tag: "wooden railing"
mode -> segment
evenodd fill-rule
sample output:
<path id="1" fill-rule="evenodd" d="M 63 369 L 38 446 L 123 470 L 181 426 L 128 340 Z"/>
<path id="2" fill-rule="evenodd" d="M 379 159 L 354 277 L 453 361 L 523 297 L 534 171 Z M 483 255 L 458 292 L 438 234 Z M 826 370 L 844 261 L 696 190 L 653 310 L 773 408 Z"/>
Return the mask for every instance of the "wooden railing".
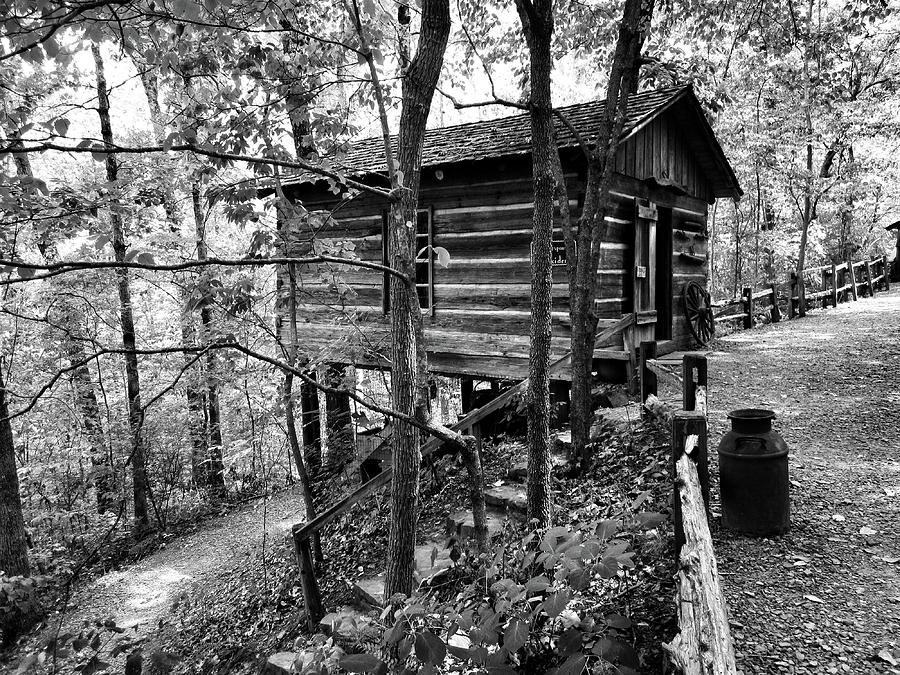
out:
<path id="1" fill-rule="evenodd" d="M 721 589 L 708 518 L 710 491 L 708 459 L 707 388 L 707 358 L 701 354 L 688 354 L 683 357 L 681 377 L 662 367 L 654 358 L 647 358 L 653 351 L 652 343 L 646 342 L 641 345 L 642 396 L 654 394 L 659 375 L 681 384 L 683 410 L 671 413 L 672 467 L 674 487 L 673 517 L 678 564 L 676 602 L 679 621 L 679 633 L 671 642 L 663 646 L 672 665 L 686 675 L 734 675 L 737 671 L 728 618 L 727 604 Z"/>
<path id="2" fill-rule="evenodd" d="M 713 318 L 716 323 L 740 320 L 744 329 L 754 328 L 757 312 L 767 312 L 772 323 L 780 322 L 781 314 L 778 305 L 777 289 L 775 283 L 769 286 L 761 289 L 754 289 L 750 287 L 743 287 L 741 297 L 723 304 L 724 309 Z M 762 299 L 768 303 L 758 308 L 754 304 Z"/>
<path id="3" fill-rule="evenodd" d="M 887 256 L 877 258 L 854 262 L 818 266 L 806 269 L 799 275 L 795 272 L 790 273 L 788 313 L 789 317 L 804 316 L 810 305 L 819 302 L 823 308 L 829 306 L 836 307 L 840 302 L 855 301 L 864 294 L 874 298 L 880 286 L 887 291 L 890 287 Z"/>
<path id="4" fill-rule="evenodd" d="M 389 467 L 323 511 L 310 521 L 294 525 L 291 532 L 300 571 L 301 583 L 309 628 L 313 631 L 325 613 L 317 580 L 312 552 L 311 540 L 314 533 L 344 514 L 353 506 L 389 484 L 392 477 L 392 469 Z M 488 416 L 506 406 L 516 397 L 525 394 L 528 386 L 527 378 L 503 392 L 486 404 L 468 413 L 449 428 L 454 431 L 479 437 L 478 427 Z M 613 324 L 597 334 L 594 342 L 595 348 L 600 348 L 635 322 L 635 314 L 626 314 Z M 571 368 L 571 352 L 553 361 L 550 366 L 551 377 Z M 423 459 L 439 448 L 443 441 L 431 436 L 421 447 L 421 455 Z M 389 438 L 384 443 L 391 442 Z"/>

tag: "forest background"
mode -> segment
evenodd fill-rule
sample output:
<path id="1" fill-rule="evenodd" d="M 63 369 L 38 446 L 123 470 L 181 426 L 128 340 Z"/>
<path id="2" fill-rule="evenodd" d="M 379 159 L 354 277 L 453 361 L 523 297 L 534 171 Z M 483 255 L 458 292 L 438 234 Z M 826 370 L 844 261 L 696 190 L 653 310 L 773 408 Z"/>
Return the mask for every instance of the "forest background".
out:
<path id="1" fill-rule="evenodd" d="M 342 152 L 353 139 L 381 134 L 383 120 L 396 132 L 403 96 L 399 74 L 409 63 L 409 40 L 418 35 L 419 7 L 374 2 L 260 3 L 197 3 L 181 0 L 173 3 L 99 2 L 66 6 L 37 2 L 8 5 L 3 29 L 0 194 L 2 259 L 52 268 L 4 266 L 2 272 L 2 371 L 32 569 L 43 574 L 70 571 L 110 531 L 159 530 L 224 498 L 241 498 L 294 480 L 306 467 L 297 457 L 291 379 L 277 363 L 297 359 L 293 346 L 280 342 L 275 325 L 284 295 L 271 262 L 278 253 L 285 208 L 277 194 L 258 199 L 257 181 L 301 169 L 305 161 L 353 188 L 339 166 Z M 732 299 L 743 287 L 785 282 L 791 269 L 890 253 L 894 243 L 884 228 L 898 212 L 900 22 L 896 6 L 877 1 L 787 3 L 739 0 L 731 2 L 668 2 L 657 8 L 643 48 L 640 88 L 693 84 L 746 194 L 739 202 L 720 201 L 711 209 L 711 291 L 717 299 Z M 428 124 L 436 127 L 519 112 L 530 88 L 528 53 L 513 6 L 460 0 L 451 7 L 453 25 Z M 552 46 L 554 106 L 603 98 L 607 84 L 599 64 L 609 63 L 621 12 L 620 3 L 559 3 Z M 338 267 L 297 281 L 299 294 L 338 306 L 351 290 Z M 354 258 L 341 242 L 322 238 L 313 254 Z M 84 260 L 86 269 L 53 275 L 54 263 Z M 354 401 L 351 413 L 358 424 L 373 421 L 371 413 Z M 308 354 L 307 372 L 327 364 L 327 354 Z M 244 352 L 209 349 L 222 341 L 243 345 Z M 318 464 L 339 464 L 326 445 Z M 242 265 L 207 266 L 208 259 L 244 261 Z M 105 154 L 101 142 L 135 150 Z M 385 382 L 367 382 L 369 391 L 385 391 Z M 132 268 L 103 268 L 111 259 Z"/>

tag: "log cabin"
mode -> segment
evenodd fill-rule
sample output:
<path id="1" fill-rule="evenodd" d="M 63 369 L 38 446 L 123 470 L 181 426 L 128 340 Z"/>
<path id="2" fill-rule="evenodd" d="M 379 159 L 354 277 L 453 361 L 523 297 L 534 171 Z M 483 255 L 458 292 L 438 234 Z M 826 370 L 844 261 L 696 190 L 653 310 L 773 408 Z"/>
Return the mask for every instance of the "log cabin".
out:
<path id="1" fill-rule="evenodd" d="M 428 130 L 424 144 L 417 236 L 425 252 L 417 268 L 417 287 L 424 318 L 430 370 L 435 374 L 495 381 L 524 379 L 528 371 L 530 304 L 530 248 L 533 204 L 530 149 L 530 122 L 527 113 L 509 117 Z M 609 237 L 603 244 L 595 312 L 600 318 L 598 331 L 633 312 L 636 324 L 616 341 L 595 351 L 599 372 L 606 377 L 623 379 L 640 339 L 657 339 L 660 353 L 691 347 L 691 334 L 681 308 L 681 289 L 691 280 L 706 286 L 708 271 L 708 207 L 718 198 L 738 199 L 742 190 L 691 87 L 677 87 L 631 94 L 627 119 L 619 146 L 608 215 Z M 298 273 L 295 295 L 297 342 L 315 362 L 389 369 L 388 281 L 382 272 L 349 267 L 322 265 Z M 304 255 L 313 250 L 379 262 L 386 260 L 385 237 L 388 203 L 368 193 L 351 194 L 314 175 L 282 178 L 281 190 L 307 214 L 289 229 L 284 250 L 291 255 Z M 355 141 L 347 151 L 331 161 L 347 175 L 376 186 L 387 186 L 382 138 Z M 563 356 L 569 349 L 568 287 L 561 230 L 554 231 L 553 357 Z M 583 200 L 586 162 L 575 136 L 558 119 L 556 131 L 574 218 Z M 603 101 L 559 108 L 584 139 L 597 134 Z M 442 268 L 428 245 L 449 251 L 450 265 Z M 285 270 L 280 270 L 281 289 L 287 288 Z"/>

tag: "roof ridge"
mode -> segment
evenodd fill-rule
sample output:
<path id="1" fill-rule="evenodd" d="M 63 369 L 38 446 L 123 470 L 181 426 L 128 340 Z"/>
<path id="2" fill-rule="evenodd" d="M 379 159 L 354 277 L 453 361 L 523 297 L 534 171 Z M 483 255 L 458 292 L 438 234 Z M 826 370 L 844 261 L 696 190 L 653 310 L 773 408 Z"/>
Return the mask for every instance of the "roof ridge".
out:
<path id="1" fill-rule="evenodd" d="M 501 123 L 526 117 L 530 114 L 528 110 L 523 110 L 511 115 L 506 115 L 494 118 L 473 121 L 444 126 L 427 128 L 425 133 L 434 132 L 441 132 L 462 129 L 468 127 Z M 683 90 L 692 89 L 692 84 L 686 84 L 646 90 L 629 94 L 629 99 L 636 97 L 648 97 L 652 95 L 674 94 Z M 563 106 L 553 106 L 554 110 L 562 111 L 602 104 L 605 100 L 605 96 L 577 103 L 567 104 Z M 355 139 L 349 139 L 343 144 L 351 147 L 362 143 L 373 142 L 383 143 L 383 135 L 376 134 Z M 391 141 L 395 141 L 399 135 L 393 132 L 390 136 Z M 654 111 L 648 111 L 648 115 Z"/>

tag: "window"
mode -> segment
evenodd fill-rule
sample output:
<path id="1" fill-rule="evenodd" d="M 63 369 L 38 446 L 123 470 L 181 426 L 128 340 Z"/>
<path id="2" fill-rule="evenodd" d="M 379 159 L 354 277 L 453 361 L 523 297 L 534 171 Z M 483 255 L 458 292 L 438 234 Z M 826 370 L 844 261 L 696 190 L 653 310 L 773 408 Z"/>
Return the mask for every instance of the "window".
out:
<path id="1" fill-rule="evenodd" d="M 432 210 L 418 210 L 416 228 L 416 286 L 420 307 L 424 310 L 433 310 L 433 302 L 434 253 L 432 249 L 433 242 L 432 221 Z"/>
<path id="2" fill-rule="evenodd" d="M 433 209 L 424 209 L 417 212 L 415 244 L 416 261 L 415 266 L 415 283 L 420 306 L 422 310 L 433 314 L 434 263 L 433 240 Z M 390 258 L 388 226 L 389 219 L 388 214 L 385 210 L 382 215 L 382 264 L 390 265 Z M 385 314 L 390 310 L 390 275 L 385 271 L 383 279 L 383 286 L 382 309 Z"/>

